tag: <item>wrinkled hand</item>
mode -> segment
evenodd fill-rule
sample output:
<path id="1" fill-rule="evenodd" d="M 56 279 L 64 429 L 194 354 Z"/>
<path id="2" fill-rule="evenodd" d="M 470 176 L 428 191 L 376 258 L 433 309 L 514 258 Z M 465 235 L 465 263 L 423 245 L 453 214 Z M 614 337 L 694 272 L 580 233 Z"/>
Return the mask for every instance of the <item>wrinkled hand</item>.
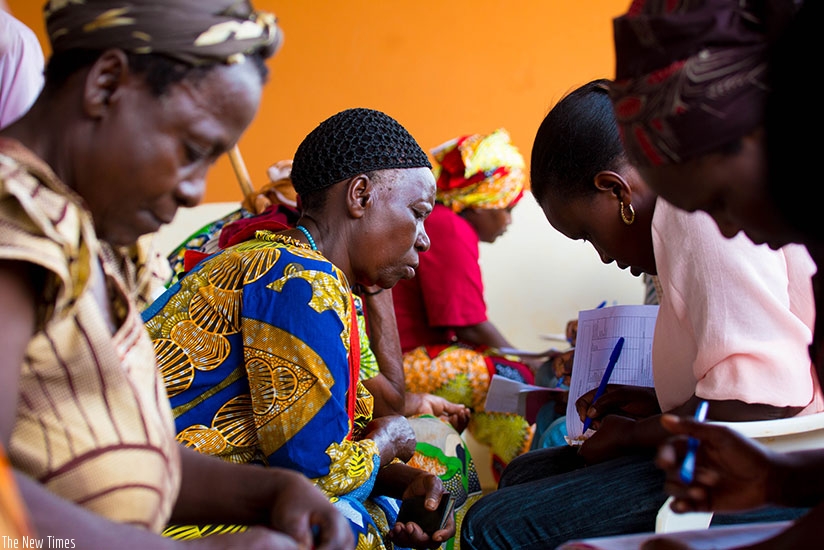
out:
<path id="1" fill-rule="evenodd" d="M 596 464 L 622 455 L 627 446 L 627 435 L 633 428 L 637 421 L 618 415 L 609 415 L 601 420 L 599 428 L 580 446 L 578 452 L 587 464 Z"/>
<path id="2" fill-rule="evenodd" d="M 377 444 L 381 454 L 381 465 L 387 465 L 394 457 L 406 462 L 415 454 L 416 437 L 413 429 L 406 418 L 400 415 L 389 415 L 375 418 L 365 427 L 365 438 L 372 439 Z"/>
<path id="3" fill-rule="evenodd" d="M 419 393 L 415 394 L 407 394 L 407 402 L 411 405 L 414 410 L 407 410 L 407 415 L 410 416 L 426 414 L 440 418 L 449 422 L 457 432 L 463 432 L 469 422 L 471 414 L 471 410 L 463 404 L 454 403 L 442 397 L 427 393 Z"/>
<path id="4" fill-rule="evenodd" d="M 657 398 L 653 388 L 637 386 L 614 384 L 609 384 L 602 396 L 598 398 L 597 402 L 593 403 L 594 398 L 597 388 L 582 395 L 576 402 L 576 409 L 582 422 L 588 415 L 592 420 L 591 426 L 595 429 L 600 429 L 599 425 L 605 416 L 617 414 L 637 420 L 649 417 L 661 413 Z"/>
<path id="5" fill-rule="evenodd" d="M 742 511 L 769 504 L 770 483 L 770 472 L 780 460 L 778 454 L 724 426 L 700 423 L 688 418 L 682 418 L 672 415 L 663 415 L 660 422 L 667 430 L 679 436 L 669 439 L 659 447 L 655 463 L 666 472 L 665 491 L 675 497 L 672 507 L 676 512 L 697 511 Z M 686 450 L 688 436 L 696 437 L 700 440 L 693 483 L 687 486 L 680 480 L 679 472 Z"/>
<path id="6" fill-rule="evenodd" d="M 441 544 L 454 536 L 456 531 L 456 525 L 453 511 L 444 528 L 433 533 L 431 537 L 424 532 L 419 525 L 413 522 L 403 523 L 396 523 L 388 534 L 389 539 L 397 546 L 416 548 L 438 548 Z M 445 490 L 440 478 L 426 471 L 420 470 L 420 472 L 406 488 L 403 495 L 403 500 L 420 495 L 424 495 L 426 499 L 425 506 L 428 510 L 436 510 Z"/>
<path id="7" fill-rule="evenodd" d="M 278 480 L 269 513 L 269 527 L 293 537 L 302 548 L 326 549 L 330 550 L 354 548 L 353 536 L 347 520 L 329 501 L 325 495 L 304 476 L 297 472 L 280 468 L 272 468 L 271 472 L 277 472 Z M 254 540 L 253 536 L 263 536 L 256 533 L 248 536 Z M 313 529 L 317 529 L 317 534 L 313 536 Z"/>

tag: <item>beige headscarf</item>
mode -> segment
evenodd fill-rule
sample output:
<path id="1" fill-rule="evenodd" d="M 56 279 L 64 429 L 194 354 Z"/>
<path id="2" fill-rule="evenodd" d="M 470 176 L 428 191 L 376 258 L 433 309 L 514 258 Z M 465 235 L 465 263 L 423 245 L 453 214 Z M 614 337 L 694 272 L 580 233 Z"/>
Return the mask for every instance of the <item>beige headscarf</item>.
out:
<path id="1" fill-rule="evenodd" d="M 75 49 L 98 50 L 118 48 L 128 52 L 141 54 L 150 53 L 162 54 L 191 65 L 238 62 L 247 54 L 262 50 L 266 58 L 276 51 L 283 39 L 275 17 L 272 13 L 255 11 L 247 0 L 51 0 L 44 6 L 44 15 L 52 48 L 55 53 Z"/>

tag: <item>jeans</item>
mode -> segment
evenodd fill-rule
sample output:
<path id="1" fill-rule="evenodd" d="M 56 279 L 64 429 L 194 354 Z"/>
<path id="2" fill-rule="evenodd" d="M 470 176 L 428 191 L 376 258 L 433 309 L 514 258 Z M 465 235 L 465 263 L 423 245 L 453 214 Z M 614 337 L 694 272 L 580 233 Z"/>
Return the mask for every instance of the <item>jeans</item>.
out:
<path id="1" fill-rule="evenodd" d="M 552 549 L 569 540 L 583 538 L 653 531 L 657 512 L 668 496 L 663 492 L 664 474 L 654 464 L 650 455 L 625 456 L 586 467 L 574 447 L 563 446 L 531 451 L 518 457 L 509 464 L 502 476 L 498 490 L 483 497 L 470 508 L 461 525 L 461 549 Z M 797 518 L 807 510 L 772 508 L 753 513 L 714 516 L 713 523 L 744 523 L 754 521 L 774 521 Z"/>

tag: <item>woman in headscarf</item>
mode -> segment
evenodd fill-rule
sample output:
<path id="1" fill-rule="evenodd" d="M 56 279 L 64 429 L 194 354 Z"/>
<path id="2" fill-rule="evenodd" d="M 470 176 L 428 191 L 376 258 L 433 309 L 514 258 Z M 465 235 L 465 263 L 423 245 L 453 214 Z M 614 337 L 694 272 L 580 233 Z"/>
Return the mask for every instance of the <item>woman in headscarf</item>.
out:
<path id="1" fill-rule="evenodd" d="M 360 379 L 372 395 L 374 402 L 373 417 L 402 414 L 407 417 L 416 437 L 415 453 L 408 463 L 439 476 L 455 501 L 456 536 L 442 544 L 444 550 L 457 547 L 461 520 L 466 511 L 481 495 L 481 488 L 474 462 L 460 434 L 469 420 L 469 409 L 432 394 L 417 394 L 406 391 L 401 353 L 391 289 L 370 288 L 354 285 L 353 296 L 358 317 L 360 340 Z M 268 169 L 269 182 L 243 199 L 241 208 L 205 226 L 193 234 L 170 254 L 169 259 L 179 277 L 192 269 L 201 260 L 225 248 L 253 238 L 258 230 L 266 229 L 275 230 L 296 226 L 299 216 L 297 196 L 291 177 L 292 160 L 280 160 Z M 167 535 L 188 536 L 200 530 L 192 528 L 169 527 Z"/>
<path id="2" fill-rule="evenodd" d="M 651 366 L 629 359 L 624 368 L 652 368 L 654 388 L 613 384 L 593 403 L 593 389 L 575 402 L 578 415 L 592 419 L 595 432 L 578 447 L 565 445 L 529 452 L 515 459 L 505 471 L 498 490 L 482 498 L 468 513 L 463 532 L 468 548 L 527 547 L 539 544 L 551 549 L 570 539 L 651 531 L 664 500 L 663 476 L 652 460 L 657 445 L 668 436 L 659 424 L 662 412 L 692 414 L 701 400 L 709 402 L 709 419 L 727 421 L 766 420 L 824 411 L 824 401 L 806 350 L 812 327 L 812 293 L 808 281 L 813 267 L 807 251 L 799 245 L 776 251 L 754 245 L 748 239 L 724 240 L 708 215 L 682 212 L 655 196 L 626 159 L 604 79 L 576 88 L 551 108 L 538 130 L 532 150 L 531 177 L 533 194 L 552 226 L 567 237 L 589 241 L 605 263 L 615 263 L 639 276 L 642 272 L 658 275 L 662 292 L 654 332 Z M 717 516 L 714 521 L 742 523 L 765 519 L 791 519 L 804 511 L 790 509 L 764 510 L 759 516 Z M 752 317 L 764 317 L 757 327 L 752 325 Z"/>
<path id="3" fill-rule="evenodd" d="M 425 534 L 417 522 L 396 522 L 400 502 L 424 496 L 433 510 L 444 497 L 444 485 L 437 475 L 405 465 L 415 451 L 415 435 L 405 417 L 398 415 L 373 416 L 373 399 L 360 381 L 362 338 L 352 285 L 392 288 L 399 279 L 413 277 L 419 254 L 429 248 L 423 222 L 433 206 L 435 187 L 428 158 L 411 135 L 398 122 L 379 110 L 347 109 L 323 121 L 298 145 L 291 174 L 302 207 L 296 227 L 283 226 L 275 217 L 257 216 L 236 235 L 239 241 L 200 262 L 144 312 L 146 326 L 154 343 L 175 415 L 178 440 L 204 454 L 216 455 L 225 461 L 294 469 L 309 477 L 348 518 L 359 549 L 394 547 L 436 548 L 455 534 L 453 515 L 442 528 Z M 199 535 L 201 530 L 176 528 L 175 536 Z"/>
<path id="4" fill-rule="evenodd" d="M 513 358 L 503 356 L 498 349 L 512 346 L 488 317 L 479 260 L 479 242 L 491 243 L 504 233 L 511 220 L 511 212 L 523 195 L 525 176 L 523 158 L 503 128 L 488 134 L 465 135 L 442 144 L 433 151 L 437 184 L 436 206 L 425 224 L 432 243 L 429 251 L 421 256 L 415 279 L 399 283 L 392 291 L 404 358 L 404 366 L 407 388 L 411 392 L 432 393 L 469 407 L 474 411 L 468 428 L 476 440 L 490 447 L 493 455 L 493 472 L 496 478 L 508 462 L 529 448 L 533 430 L 524 418 L 515 414 L 484 412 L 484 405 L 491 378 L 495 373 L 521 382 L 532 383 L 535 377 L 530 366 Z"/>
<path id="5" fill-rule="evenodd" d="M 791 242 L 804 243 L 819 268 L 812 280 L 816 296 L 815 330 L 810 352 L 820 380 L 824 381 L 824 305 L 821 267 L 824 263 L 818 202 L 807 194 L 810 184 L 818 179 L 816 158 L 820 141 L 809 136 L 808 128 L 817 128 L 816 89 L 809 81 L 810 57 L 818 46 L 824 4 L 812 1 L 798 1 L 742 2 L 728 0 L 684 1 L 669 4 L 635 1 L 628 12 L 614 21 L 617 74 L 610 92 L 631 160 L 652 188 L 678 208 L 708 211 L 726 237 L 742 231 L 752 240 L 775 248 Z M 678 511 L 711 510 L 718 512 L 759 508 L 767 505 L 815 507 L 791 527 L 752 548 L 811 548 L 820 544 L 820 526 L 824 513 L 822 482 L 824 455 L 820 450 L 791 453 L 772 452 L 725 428 L 667 415 L 662 423 L 681 437 L 659 449 L 658 463 L 667 473 L 667 491 L 676 497 L 673 507 Z M 687 486 L 678 477 L 686 435 L 700 439 L 695 481 Z"/>
<path id="6" fill-rule="evenodd" d="M 178 208 L 196 205 L 203 197 L 205 177 L 214 160 L 233 146 L 256 114 L 267 72 L 264 61 L 277 47 L 281 35 L 272 14 L 256 12 L 247 1 L 221 0 L 51 1 L 44 8 L 52 49 L 42 94 L 23 117 L 0 132 L 0 391 L 0 433 L 36 531 L 83 548 L 158 548 L 176 545 L 159 534 L 169 520 L 203 523 L 225 520 L 261 527 L 210 541 L 211 545 L 295 548 L 297 544 L 339 548 L 351 546 L 351 535 L 343 518 L 306 478 L 288 470 L 244 468 L 207 457 L 177 445 L 171 408 L 155 360 L 153 347 L 140 319 L 138 301 L 147 282 L 137 239 L 172 220 Z"/>

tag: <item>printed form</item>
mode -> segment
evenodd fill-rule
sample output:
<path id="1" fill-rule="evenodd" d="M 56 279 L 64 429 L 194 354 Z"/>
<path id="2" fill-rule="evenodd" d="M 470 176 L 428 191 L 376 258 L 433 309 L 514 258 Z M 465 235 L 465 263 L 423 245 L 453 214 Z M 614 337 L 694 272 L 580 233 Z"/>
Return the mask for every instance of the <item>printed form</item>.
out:
<path id="1" fill-rule="evenodd" d="M 624 345 L 609 380 L 610 384 L 624 384 L 649 387 L 654 386 L 651 354 L 655 322 L 658 310 L 658 305 L 623 305 L 580 311 L 578 319 L 578 330 L 566 414 L 567 440 L 572 444 L 582 441 L 583 424 L 578 415 L 574 404 L 581 395 L 598 387 L 608 364 L 610 356 L 619 338 L 625 337 Z"/>

